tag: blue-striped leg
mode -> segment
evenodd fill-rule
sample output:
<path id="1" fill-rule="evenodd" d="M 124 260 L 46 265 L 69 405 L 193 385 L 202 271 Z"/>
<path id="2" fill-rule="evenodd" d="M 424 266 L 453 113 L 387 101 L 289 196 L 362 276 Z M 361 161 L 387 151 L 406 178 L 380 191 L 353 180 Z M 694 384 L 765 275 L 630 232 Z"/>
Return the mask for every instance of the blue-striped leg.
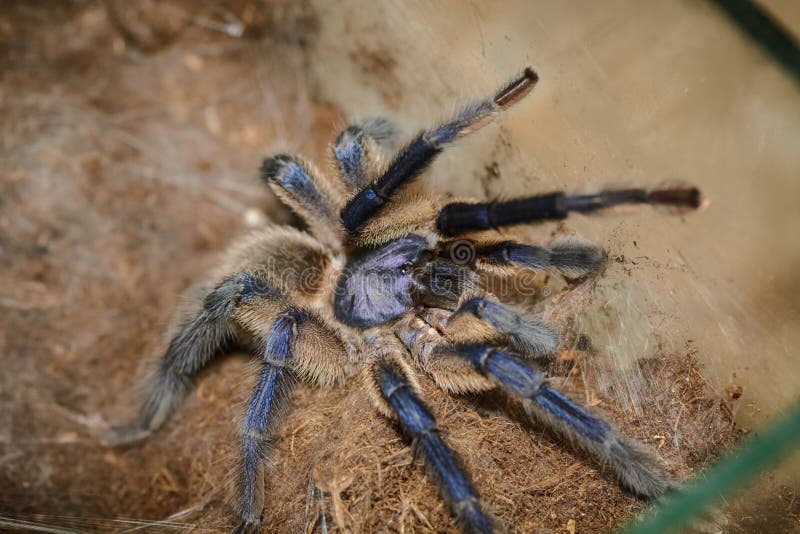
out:
<path id="1" fill-rule="evenodd" d="M 301 311 L 289 310 L 280 315 L 275 321 L 270 331 L 264 352 L 264 367 L 259 381 L 255 389 L 248 407 L 242 433 L 241 448 L 242 456 L 238 478 L 238 492 L 236 505 L 242 520 L 236 531 L 246 532 L 257 527 L 264 507 L 264 458 L 276 425 L 285 409 L 288 393 L 293 382 L 293 378 L 287 367 L 292 354 L 292 344 L 298 324 L 307 318 Z"/>
<path id="2" fill-rule="evenodd" d="M 395 413 L 404 431 L 411 437 L 415 451 L 422 456 L 429 470 L 439 482 L 441 491 L 457 521 L 466 532 L 493 532 L 493 523 L 489 515 L 484 511 L 480 500 L 458 458 L 441 437 L 434 416 L 412 388 L 403 371 L 392 362 L 383 361 L 376 364 L 375 377 L 383 397 Z"/>
<path id="3" fill-rule="evenodd" d="M 569 439 L 591 454 L 614 473 L 622 485 L 641 497 L 649 499 L 657 498 L 669 488 L 670 484 L 663 466 L 651 449 L 640 443 L 622 436 L 612 425 L 592 414 L 549 385 L 547 378 L 530 363 L 510 353 L 485 344 L 462 344 L 447 349 L 468 360 L 474 368 L 491 379 L 500 387 L 510 394 L 521 399 L 527 412 L 533 417 Z"/>

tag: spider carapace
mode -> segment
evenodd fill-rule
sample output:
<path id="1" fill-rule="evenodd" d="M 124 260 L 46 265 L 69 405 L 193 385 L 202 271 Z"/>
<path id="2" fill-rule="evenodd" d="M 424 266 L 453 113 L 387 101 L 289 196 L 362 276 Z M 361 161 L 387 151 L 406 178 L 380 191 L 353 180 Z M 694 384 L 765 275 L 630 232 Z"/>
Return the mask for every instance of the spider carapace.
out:
<path id="1" fill-rule="evenodd" d="M 496 388 L 520 400 L 529 415 L 588 452 L 626 488 L 646 500 L 660 496 L 672 483 L 652 449 L 620 434 L 613 426 L 552 387 L 537 363 L 554 356 L 560 343 L 557 331 L 535 316 L 505 302 L 486 287 L 484 275 L 511 274 L 526 269 L 555 270 L 568 279 L 580 279 L 597 274 L 606 256 L 601 248 L 577 237 L 560 237 L 544 247 L 500 239 L 495 230 L 505 226 L 566 218 L 571 211 L 589 214 L 624 205 L 656 205 L 679 213 L 701 207 L 702 197 L 695 187 L 680 185 L 605 190 L 590 194 L 549 193 L 499 202 L 480 202 L 427 193 L 416 179 L 448 144 L 478 129 L 526 96 L 539 80 L 535 70 L 528 68 L 485 100 L 470 103 L 448 121 L 418 134 L 392 157 L 384 157 L 395 139 L 394 127 L 383 119 L 371 119 L 346 128 L 331 147 L 337 168 L 327 176 L 297 157 L 282 154 L 264 160 L 261 177 L 307 223 L 308 231 L 274 225 L 256 232 L 234 245 L 206 281 L 193 288 L 189 305 L 177 315 L 166 351 L 155 372 L 138 420 L 110 430 L 105 440 L 113 445 L 145 438 L 164 423 L 190 389 L 194 376 L 231 342 L 251 348 L 263 367 L 245 416 L 241 436 L 241 458 L 235 499 L 239 530 L 256 530 L 265 507 L 264 458 L 292 383 L 298 378 L 323 387 L 351 379 L 361 381 L 377 410 L 400 427 L 428 467 L 454 517 L 465 531 L 488 532 L 498 527 L 454 450 L 449 447 L 421 396 L 416 376 L 422 371 L 448 393 L 478 392 Z"/>

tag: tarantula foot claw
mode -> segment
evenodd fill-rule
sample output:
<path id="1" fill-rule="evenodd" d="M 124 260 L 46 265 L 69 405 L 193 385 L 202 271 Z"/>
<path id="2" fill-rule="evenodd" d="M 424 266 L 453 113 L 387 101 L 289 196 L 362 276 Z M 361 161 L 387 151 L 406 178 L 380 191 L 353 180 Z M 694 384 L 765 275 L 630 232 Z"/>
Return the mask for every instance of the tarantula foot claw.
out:
<path id="1" fill-rule="evenodd" d="M 138 423 L 131 423 L 125 425 L 113 426 L 106 431 L 100 438 L 101 443 L 106 446 L 115 447 L 132 445 L 142 441 L 151 435 L 151 431 L 143 427 Z"/>
<path id="2" fill-rule="evenodd" d="M 260 519 L 256 518 L 244 518 L 231 530 L 231 534 L 255 534 L 261 532 L 261 524 Z"/>

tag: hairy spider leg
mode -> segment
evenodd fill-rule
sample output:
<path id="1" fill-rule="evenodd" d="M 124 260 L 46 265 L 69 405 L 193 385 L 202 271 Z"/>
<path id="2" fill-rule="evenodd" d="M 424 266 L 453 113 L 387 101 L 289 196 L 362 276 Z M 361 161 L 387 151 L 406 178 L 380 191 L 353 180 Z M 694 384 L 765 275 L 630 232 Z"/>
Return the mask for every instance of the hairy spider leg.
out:
<path id="1" fill-rule="evenodd" d="M 442 235 L 453 236 L 472 231 L 481 231 L 512 225 L 548 220 L 558 220 L 566 218 L 570 212 L 590 213 L 625 205 L 645 205 L 660 206 L 677 213 L 700 208 L 704 205 L 704 200 L 698 188 L 684 185 L 677 186 L 666 185 L 648 189 L 637 188 L 601 191 L 595 194 L 569 195 L 563 192 L 557 192 L 497 202 L 455 202 L 445 205 L 437 217 L 436 226 Z"/>
<path id="2" fill-rule="evenodd" d="M 553 357 L 559 344 L 559 337 L 556 331 L 545 322 L 531 314 L 524 314 L 512 307 L 485 296 L 477 296 L 465 300 L 447 320 L 444 333 L 451 342 L 460 343 L 483 341 L 498 345 L 506 346 L 523 356 L 536 359 Z"/>
<path id="3" fill-rule="evenodd" d="M 356 231 L 388 201 L 399 187 L 410 182 L 424 171 L 442 150 L 443 146 L 486 125 L 500 112 L 515 104 L 531 91 L 538 80 L 538 75 L 530 66 L 520 75 L 497 91 L 491 98 L 475 102 L 466 107 L 449 121 L 435 128 L 424 131 L 402 149 L 381 176 L 365 187 L 352 197 L 341 212 L 341 219 L 346 230 L 352 233 Z"/>
<path id="4" fill-rule="evenodd" d="M 329 244 L 339 243 L 339 234 L 340 222 L 338 216 L 337 198 L 341 198 L 344 193 L 335 190 L 334 185 L 325 181 L 311 165 L 292 155 L 281 154 L 263 159 L 260 171 L 261 178 L 285 204 L 289 206 L 311 226 L 315 235 L 323 239 Z"/>
<path id="5" fill-rule="evenodd" d="M 380 152 L 381 148 L 390 146 L 397 136 L 397 131 L 394 125 L 386 119 L 380 118 L 372 118 L 349 126 L 339 135 L 331 148 L 339 171 L 349 189 L 354 192 L 369 184 L 377 175 L 381 156 Z"/>
<path id="6" fill-rule="evenodd" d="M 601 269 L 606 257 L 603 249 L 585 239 L 575 236 L 559 236 L 547 246 L 539 246 L 511 241 L 475 241 L 462 239 L 451 241 L 442 241 L 437 245 L 441 253 L 457 254 L 459 247 L 464 247 L 467 243 L 471 248 L 470 253 L 477 269 L 498 274 L 511 274 L 520 269 L 531 269 L 538 270 L 553 269 L 570 279 L 575 279 L 595 274 Z"/>
<path id="7" fill-rule="evenodd" d="M 663 466 L 652 451 L 644 445 L 621 435 L 613 426 L 593 415 L 550 386 L 545 375 L 537 370 L 529 363 L 507 352 L 485 344 L 465 344 L 454 346 L 448 349 L 467 360 L 478 371 L 489 377 L 500 387 L 510 394 L 521 399 L 528 414 L 571 440 L 598 459 L 604 467 L 608 467 L 625 487 L 643 498 L 653 499 L 662 495 L 670 486 Z"/>
<path id="8" fill-rule="evenodd" d="M 104 442 L 111 445 L 129 444 L 145 438 L 165 422 L 181 402 L 191 388 L 194 377 L 206 366 L 218 352 L 234 338 L 234 327 L 231 316 L 242 290 L 242 279 L 232 276 L 223 280 L 205 297 L 202 308 L 181 325 L 169 344 L 161 363 L 151 378 L 148 396 L 142 407 L 139 418 L 130 424 L 112 427 L 103 438 Z"/>
<path id="9" fill-rule="evenodd" d="M 411 353 L 422 370 L 430 376 L 438 387 L 448 393 L 456 395 L 488 391 L 496 387 L 489 379 L 478 373 L 462 358 L 438 352 L 439 347 L 447 345 L 448 341 L 440 331 L 444 327 L 439 325 L 445 323 L 430 315 L 448 316 L 452 313 L 448 310 L 427 308 L 423 313 L 425 317 L 411 315 L 395 324 L 394 330 L 395 334 L 405 347 Z"/>
<path id="10" fill-rule="evenodd" d="M 264 460 L 275 428 L 287 404 L 290 389 L 294 382 L 294 378 L 287 367 L 292 354 L 292 344 L 298 325 L 308 318 L 304 313 L 296 309 L 289 309 L 276 318 L 269 332 L 263 354 L 263 371 L 253 393 L 247 410 L 242 432 L 241 445 L 242 457 L 239 471 L 236 506 L 242 521 L 236 530 L 244 532 L 258 525 L 264 508 Z"/>
<path id="11" fill-rule="evenodd" d="M 438 481 L 444 497 L 457 521 L 465 531 L 485 533 L 494 531 L 492 519 L 484 510 L 478 495 L 455 453 L 451 450 L 442 438 L 433 415 L 416 393 L 400 367 L 387 360 L 379 360 L 373 367 L 374 378 L 386 403 L 390 406 L 404 431 L 412 438 L 415 452 L 421 455 L 430 471 Z"/>

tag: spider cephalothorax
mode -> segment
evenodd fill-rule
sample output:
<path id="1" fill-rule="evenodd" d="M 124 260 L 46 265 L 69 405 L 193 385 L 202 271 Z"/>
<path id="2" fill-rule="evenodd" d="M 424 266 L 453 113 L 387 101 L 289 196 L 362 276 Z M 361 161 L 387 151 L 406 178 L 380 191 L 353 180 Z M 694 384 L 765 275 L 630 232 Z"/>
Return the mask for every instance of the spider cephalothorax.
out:
<path id="1" fill-rule="evenodd" d="M 533 360 L 553 357 L 559 345 L 558 333 L 540 319 L 503 302 L 490 292 L 485 276 L 549 268 L 572 280 L 596 274 L 604 261 L 603 249 L 577 238 L 561 238 L 544 247 L 491 238 L 492 230 L 503 226 L 564 218 L 571 212 L 589 213 L 622 205 L 660 205 L 679 212 L 700 207 L 702 198 L 696 188 L 683 186 L 611 190 L 573 196 L 559 192 L 493 203 L 458 200 L 423 192 L 415 181 L 447 144 L 479 128 L 528 94 L 539 78 L 530 67 L 489 98 L 471 104 L 444 124 L 422 132 L 384 164 L 382 155 L 395 133 L 385 120 L 369 120 L 346 129 L 332 146 L 337 170 L 329 179 L 296 157 L 281 155 L 264 160 L 262 179 L 308 223 L 309 233 L 286 227 L 268 227 L 242 240 L 227 254 L 218 269 L 193 292 L 193 305 L 179 314 L 167 349 L 154 377 L 138 421 L 110 430 L 106 441 L 125 444 L 147 436 L 163 424 L 187 392 L 195 375 L 221 350 L 232 343 L 247 346 L 261 357 L 263 369 L 244 419 L 236 501 L 240 529 L 257 528 L 264 506 L 263 459 L 294 377 L 327 386 L 350 378 L 363 381 L 375 406 L 383 415 L 398 422 L 430 469 L 457 520 L 467 531 L 488 532 L 497 526 L 480 499 L 466 470 L 440 434 L 434 417 L 420 397 L 416 372 L 426 372 L 438 386 L 450 393 L 479 392 L 496 387 L 521 400 L 529 415 L 579 445 L 619 479 L 621 484 L 644 499 L 660 496 L 671 484 L 655 454 L 645 446 L 621 435 L 609 424 L 552 388 Z"/>

